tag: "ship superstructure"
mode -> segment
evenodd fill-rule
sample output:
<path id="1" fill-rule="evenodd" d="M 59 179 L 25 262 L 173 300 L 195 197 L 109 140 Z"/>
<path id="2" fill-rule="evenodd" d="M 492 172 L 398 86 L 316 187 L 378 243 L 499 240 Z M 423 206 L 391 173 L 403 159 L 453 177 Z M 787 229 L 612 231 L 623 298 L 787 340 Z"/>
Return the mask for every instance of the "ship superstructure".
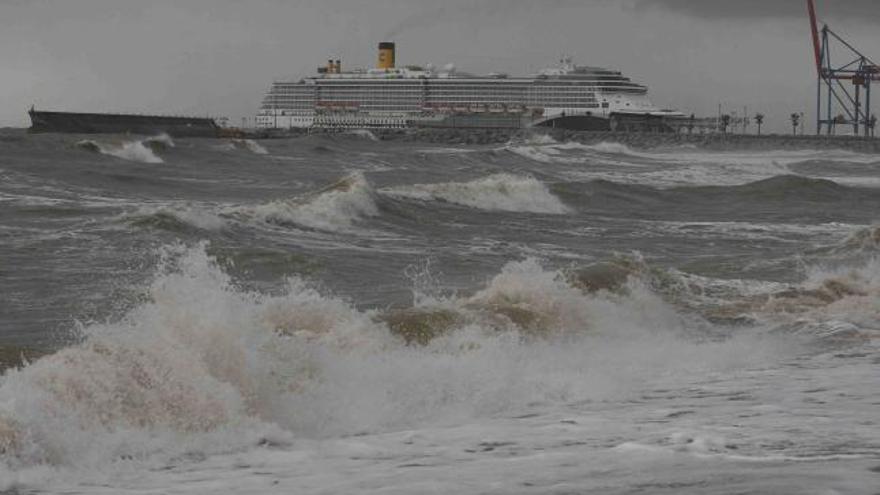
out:
<path id="1" fill-rule="evenodd" d="M 662 125 L 664 119 L 681 117 L 681 113 L 657 108 L 648 100 L 646 87 L 635 83 L 617 71 L 575 65 L 570 58 L 562 60 L 559 67 L 543 70 L 529 77 L 514 77 L 499 73 L 474 75 L 456 71 L 452 65 L 443 68 L 410 66 L 395 67 L 395 44 L 386 42 L 379 45 L 379 60 L 375 69 L 343 71 L 341 60 L 331 60 L 314 76 L 291 82 L 275 82 L 265 97 L 257 117 L 257 126 L 264 128 L 403 128 L 417 126 L 458 127 L 515 127 L 544 126 L 583 130 L 601 130 Z"/>

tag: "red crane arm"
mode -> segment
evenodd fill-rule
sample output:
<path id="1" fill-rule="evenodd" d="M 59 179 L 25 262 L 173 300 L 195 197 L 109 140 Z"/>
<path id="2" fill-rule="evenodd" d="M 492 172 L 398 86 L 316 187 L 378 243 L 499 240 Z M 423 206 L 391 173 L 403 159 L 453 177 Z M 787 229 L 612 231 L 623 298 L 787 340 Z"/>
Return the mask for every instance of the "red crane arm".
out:
<path id="1" fill-rule="evenodd" d="M 817 18 L 814 0 L 807 0 L 808 7 L 811 25 L 812 36 L 814 48 L 816 66 L 817 70 L 820 75 L 823 73 L 822 66 L 822 57 L 821 52 Z"/>

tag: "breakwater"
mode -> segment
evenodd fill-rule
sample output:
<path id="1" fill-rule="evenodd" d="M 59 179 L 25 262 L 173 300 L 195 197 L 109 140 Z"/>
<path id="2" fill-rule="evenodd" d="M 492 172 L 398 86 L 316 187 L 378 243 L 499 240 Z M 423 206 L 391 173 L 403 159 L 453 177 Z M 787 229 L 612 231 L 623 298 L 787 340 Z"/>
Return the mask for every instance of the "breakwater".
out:
<path id="1" fill-rule="evenodd" d="M 410 129 L 373 131 L 378 139 L 449 144 L 498 144 L 512 141 L 532 139 L 537 136 L 546 135 L 558 141 L 568 141 L 590 144 L 602 142 L 616 142 L 638 149 L 645 149 L 678 146 L 693 146 L 704 149 L 724 151 L 730 150 L 831 149 L 843 149 L 867 153 L 880 153 L 880 139 L 849 136 L 800 136 L 773 134 L 763 135 L 715 134 L 636 133 L 618 132 L 592 132 L 545 129 L 512 130 L 502 129 L 469 130 L 460 129 Z"/>

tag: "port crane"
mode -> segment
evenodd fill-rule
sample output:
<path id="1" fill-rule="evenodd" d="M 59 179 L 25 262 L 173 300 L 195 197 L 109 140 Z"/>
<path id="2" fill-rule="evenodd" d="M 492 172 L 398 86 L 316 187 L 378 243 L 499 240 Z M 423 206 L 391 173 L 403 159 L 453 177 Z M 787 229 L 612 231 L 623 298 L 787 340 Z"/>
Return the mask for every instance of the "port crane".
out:
<path id="1" fill-rule="evenodd" d="M 871 136 L 877 121 L 876 117 L 872 112 L 872 83 L 880 81 L 880 66 L 835 32 L 826 23 L 820 30 L 814 0 L 806 0 L 811 24 L 813 46 L 818 77 L 817 104 L 817 134 L 822 134 L 823 127 L 829 136 L 834 134 L 838 125 L 851 125 L 855 135 Z M 846 63 L 838 66 L 840 59 L 844 59 Z"/>

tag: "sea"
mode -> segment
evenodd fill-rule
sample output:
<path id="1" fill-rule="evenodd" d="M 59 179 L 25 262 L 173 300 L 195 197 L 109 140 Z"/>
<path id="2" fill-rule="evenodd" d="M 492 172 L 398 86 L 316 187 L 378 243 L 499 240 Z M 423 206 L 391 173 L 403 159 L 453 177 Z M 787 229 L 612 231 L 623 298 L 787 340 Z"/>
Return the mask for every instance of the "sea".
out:
<path id="1" fill-rule="evenodd" d="M 0 490 L 1 494 L 708 494 L 877 495 L 880 484 L 880 156 L 839 149 L 713 150 L 683 146 L 644 149 L 613 143 L 560 142 L 538 134 L 495 145 L 444 145 L 385 140 L 366 131 L 259 141 L 125 136 L 32 135 L 9 128 L 0 132 Z"/>

